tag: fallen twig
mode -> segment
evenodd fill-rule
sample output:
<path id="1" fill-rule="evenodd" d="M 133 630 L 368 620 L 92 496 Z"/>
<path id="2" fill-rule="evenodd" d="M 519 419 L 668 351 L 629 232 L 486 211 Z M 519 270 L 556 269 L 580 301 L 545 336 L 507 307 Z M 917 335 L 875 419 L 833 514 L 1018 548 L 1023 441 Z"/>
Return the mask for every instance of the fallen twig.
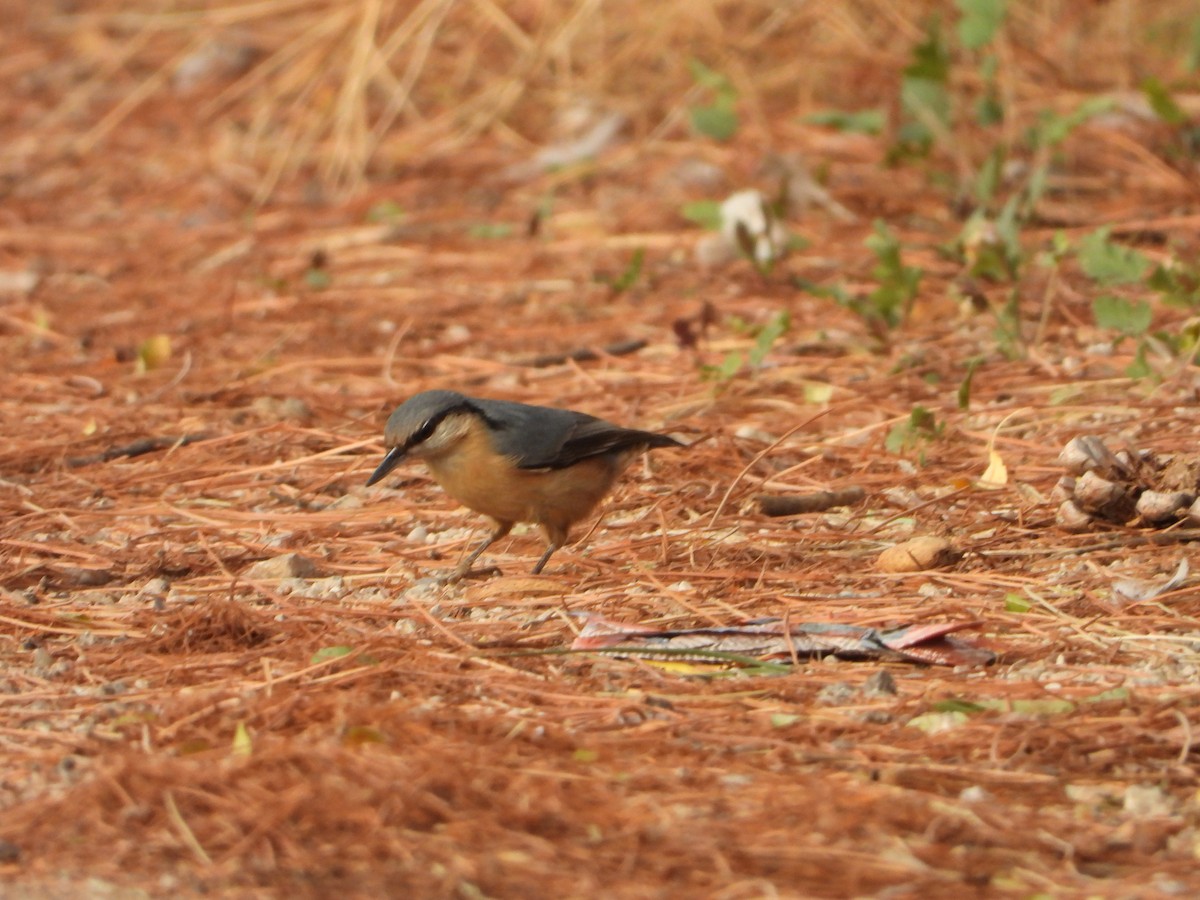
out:
<path id="1" fill-rule="evenodd" d="M 113 447 L 99 453 L 78 457 L 72 457 L 67 460 L 67 466 L 74 468 L 89 465 L 99 462 L 105 462 L 120 458 L 134 457 L 161 450 L 189 444 L 208 439 L 210 435 L 206 433 L 194 433 L 176 437 L 167 436 L 141 439 L 120 447 Z"/>
<path id="2" fill-rule="evenodd" d="M 598 351 L 586 347 L 580 348 L 564 353 L 540 355 L 529 360 L 526 365 L 539 368 L 562 364 L 569 361 L 580 362 L 598 359 L 601 355 L 614 356 L 626 355 L 637 351 L 646 346 L 647 341 L 639 339 L 630 339 L 611 344 Z"/>
<path id="3" fill-rule="evenodd" d="M 865 498 L 865 490 L 856 486 L 836 491 L 823 491 L 793 496 L 771 495 L 760 495 L 756 498 L 760 510 L 764 515 L 776 517 L 823 511 L 830 508 L 850 505 Z"/>

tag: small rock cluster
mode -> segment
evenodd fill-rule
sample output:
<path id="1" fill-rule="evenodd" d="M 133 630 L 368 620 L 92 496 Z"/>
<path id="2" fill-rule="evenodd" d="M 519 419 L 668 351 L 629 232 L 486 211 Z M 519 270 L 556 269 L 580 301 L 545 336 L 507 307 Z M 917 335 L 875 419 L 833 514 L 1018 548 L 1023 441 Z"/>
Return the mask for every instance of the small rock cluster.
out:
<path id="1" fill-rule="evenodd" d="M 1112 452 L 1098 436 L 1074 437 L 1064 448 L 1057 461 L 1068 472 L 1056 484 L 1053 496 L 1059 503 L 1056 519 L 1058 526 L 1072 532 L 1085 532 L 1099 524 L 1108 523 L 1162 528 L 1178 523 L 1200 527 L 1200 459 L 1183 456 L 1159 457 L 1149 451 L 1131 452 L 1127 450 Z"/>

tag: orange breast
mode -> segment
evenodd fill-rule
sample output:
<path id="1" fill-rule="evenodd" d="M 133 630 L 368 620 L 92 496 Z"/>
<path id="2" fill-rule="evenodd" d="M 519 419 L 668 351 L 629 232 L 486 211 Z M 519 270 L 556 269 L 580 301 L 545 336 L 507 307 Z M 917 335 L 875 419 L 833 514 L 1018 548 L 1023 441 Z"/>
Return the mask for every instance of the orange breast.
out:
<path id="1" fill-rule="evenodd" d="M 622 453 L 593 458 L 564 469 L 523 471 L 495 454 L 485 430 L 472 428 L 448 453 L 425 459 L 433 476 L 448 494 L 464 505 L 501 522 L 531 522 L 544 526 L 553 538 L 564 539 L 570 526 L 590 513 L 608 492 L 632 454 Z"/>

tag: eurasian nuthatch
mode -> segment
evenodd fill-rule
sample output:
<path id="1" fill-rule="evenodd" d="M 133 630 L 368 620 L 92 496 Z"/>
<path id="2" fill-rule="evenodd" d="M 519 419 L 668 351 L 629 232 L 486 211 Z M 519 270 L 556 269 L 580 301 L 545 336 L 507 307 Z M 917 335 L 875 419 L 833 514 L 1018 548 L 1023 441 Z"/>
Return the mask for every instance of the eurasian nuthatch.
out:
<path id="1" fill-rule="evenodd" d="M 453 391 L 433 390 L 416 394 L 394 410 L 387 422 L 385 436 L 386 456 L 367 482 L 368 487 L 379 481 L 409 455 L 422 459 L 443 489 L 460 503 L 494 520 L 494 530 L 460 565 L 454 575 L 461 578 L 490 544 L 506 535 L 517 522 L 534 522 L 544 531 L 549 546 L 532 571 L 538 575 L 554 552 L 566 543 L 571 526 L 588 515 L 609 491 L 619 474 L 638 452 L 659 447 L 685 446 L 668 435 L 624 428 L 583 413 L 498 400 L 472 398 Z"/>

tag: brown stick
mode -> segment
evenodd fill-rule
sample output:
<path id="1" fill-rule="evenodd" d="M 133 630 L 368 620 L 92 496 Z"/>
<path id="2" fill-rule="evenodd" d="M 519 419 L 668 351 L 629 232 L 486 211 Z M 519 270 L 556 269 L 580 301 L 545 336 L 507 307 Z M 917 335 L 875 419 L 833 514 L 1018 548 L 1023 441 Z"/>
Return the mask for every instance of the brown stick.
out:
<path id="1" fill-rule="evenodd" d="M 776 517 L 823 511 L 833 507 L 850 505 L 863 499 L 866 493 L 862 487 L 851 487 L 842 490 L 834 491 L 823 491 L 807 494 L 791 496 L 769 495 L 760 495 L 756 497 L 760 510 L 764 515 Z"/>
<path id="2" fill-rule="evenodd" d="M 637 351 L 646 346 L 647 341 L 639 339 L 629 339 L 606 346 L 599 352 L 588 347 L 579 348 L 565 353 L 553 354 L 547 354 L 532 358 L 526 364 L 532 367 L 545 367 L 561 364 L 570 361 L 578 362 L 596 360 L 601 354 L 612 356 L 626 355 Z"/>
<path id="3" fill-rule="evenodd" d="M 133 457 L 177 446 L 181 446 L 207 439 L 210 435 L 203 433 L 195 433 L 176 437 L 167 436 L 141 439 L 125 446 L 110 448 L 102 452 L 85 456 L 68 458 L 67 465 L 74 468 L 101 462 L 105 462 L 124 457 Z"/>

